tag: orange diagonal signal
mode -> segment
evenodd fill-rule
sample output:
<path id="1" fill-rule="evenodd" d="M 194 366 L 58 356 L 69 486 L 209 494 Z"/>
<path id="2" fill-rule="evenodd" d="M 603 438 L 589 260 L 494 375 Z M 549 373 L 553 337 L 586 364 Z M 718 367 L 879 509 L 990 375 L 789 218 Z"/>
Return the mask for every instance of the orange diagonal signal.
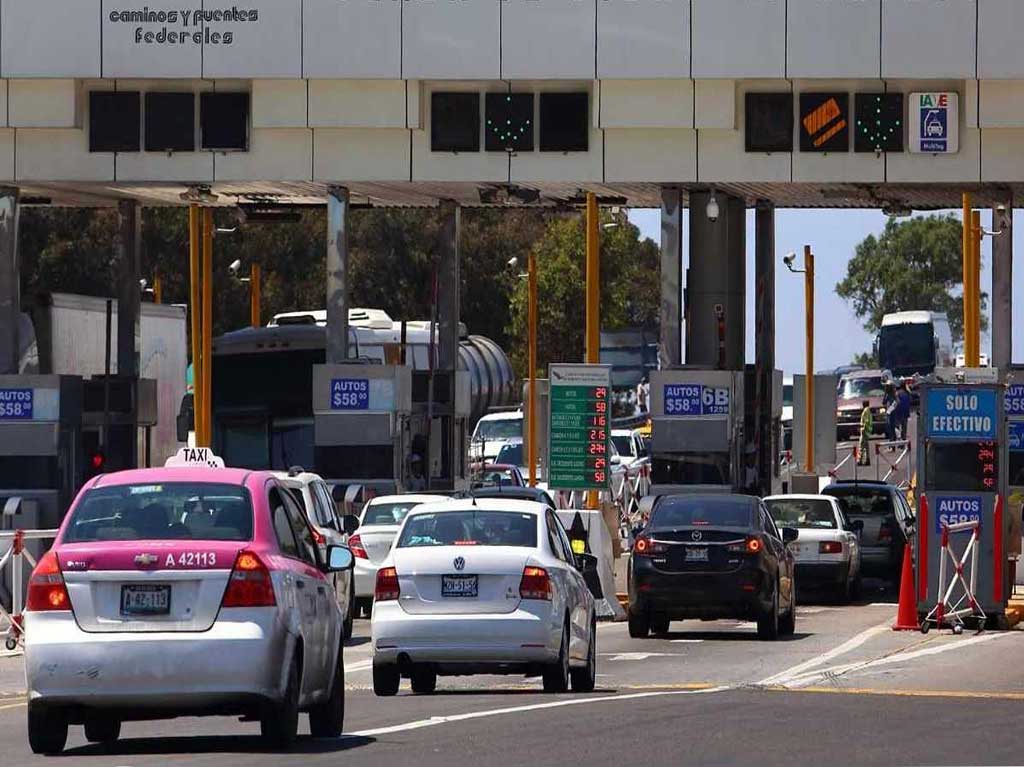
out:
<path id="1" fill-rule="evenodd" d="M 841 111 L 838 104 L 834 98 L 830 98 L 825 102 L 803 118 L 802 123 L 807 134 L 812 137 L 812 142 L 815 147 L 820 147 L 835 135 L 847 126 L 846 120 L 841 118 Z"/>

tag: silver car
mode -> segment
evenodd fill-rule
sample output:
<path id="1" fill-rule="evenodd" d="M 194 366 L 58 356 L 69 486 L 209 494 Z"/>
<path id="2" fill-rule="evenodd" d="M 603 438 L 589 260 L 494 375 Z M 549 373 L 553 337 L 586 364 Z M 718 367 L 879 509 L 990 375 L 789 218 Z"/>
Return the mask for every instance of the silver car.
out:
<path id="1" fill-rule="evenodd" d="M 103 744 L 118 740 L 122 721 L 156 719 L 184 715 L 239 715 L 259 720 L 264 740 L 277 747 L 289 745 L 296 737 L 299 711 L 308 711 L 313 736 L 338 736 L 342 730 L 344 709 L 342 618 L 328 574 L 352 568 L 350 550 L 331 545 L 323 562 L 311 531 L 294 500 L 270 473 L 218 468 L 175 467 L 122 472 L 95 478 L 80 491 L 57 535 L 53 548 L 42 557 L 30 579 L 26 614 L 25 653 L 28 694 L 28 736 L 33 752 L 51 754 L 64 750 L 69 724 L 84 724 L 87 740 Z"/>

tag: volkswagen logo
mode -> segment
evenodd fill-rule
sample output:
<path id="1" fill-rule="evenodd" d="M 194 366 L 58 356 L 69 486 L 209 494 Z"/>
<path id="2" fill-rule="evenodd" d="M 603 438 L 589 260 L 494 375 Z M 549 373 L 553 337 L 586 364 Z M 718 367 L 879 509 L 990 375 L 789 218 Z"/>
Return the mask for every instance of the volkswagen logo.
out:
<path id="1" fill-rule="evenodd" d="M 465 559 L 461 556 L 454 558 L 453 564 L 456 570 L 461 571 L 465 568 Z"/>
<path id="2" fill-rule="evenodd" d="M 698 542 L 702 540 L 702 533 L 698 530 L 694 530 L 691 535 L 693 541 Z"/>

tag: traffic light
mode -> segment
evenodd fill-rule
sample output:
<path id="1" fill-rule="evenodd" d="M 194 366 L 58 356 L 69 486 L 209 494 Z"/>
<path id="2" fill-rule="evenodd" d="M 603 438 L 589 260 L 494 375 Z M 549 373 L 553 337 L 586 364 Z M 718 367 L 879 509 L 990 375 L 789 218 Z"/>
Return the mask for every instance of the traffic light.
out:
<path id="1" fill-rule="evenodd" d="M 902 93 L 856 93 L 855 98 L 855 134 L 854 146 L 855 152 L 902 152 L 904 148 L 904 98 Z"/>
<path id="2" fill-rule="evenodd" d="M 485 151 L 532 151 L 534 147 L 534 95 L 530 93 L 487 93 L 485 97 Z"/>

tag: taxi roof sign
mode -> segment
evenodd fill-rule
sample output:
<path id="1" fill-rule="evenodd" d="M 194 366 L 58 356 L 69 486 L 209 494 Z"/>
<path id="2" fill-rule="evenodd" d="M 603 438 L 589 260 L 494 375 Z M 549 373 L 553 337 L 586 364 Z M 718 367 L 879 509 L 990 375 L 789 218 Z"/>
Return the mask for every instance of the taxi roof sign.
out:
<path id="1" fill-rule="evenodd" d="M 181 447 L 176 454 L 165 461 L 164 467 L 196 467 L 225 468 L 225 464 L 222 458 L 214 454 L 210 448 L 202 447 Z"/>

